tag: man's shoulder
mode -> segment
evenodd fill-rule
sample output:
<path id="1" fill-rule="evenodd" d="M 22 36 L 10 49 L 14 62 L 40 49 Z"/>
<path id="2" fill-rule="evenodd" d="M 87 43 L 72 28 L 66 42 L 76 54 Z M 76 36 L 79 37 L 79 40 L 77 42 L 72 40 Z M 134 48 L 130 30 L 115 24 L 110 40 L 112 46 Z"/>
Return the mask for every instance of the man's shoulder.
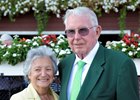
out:
<path id="1" fill-rule="evenodd" d="M 114 50 L 112 49 L 108 49 L 106 48 L 104 49 L 105 61 L 110 63 L 111 62 L 117 64 L 121 65 L 119 64 L 123 63 L 127 63 L 126 62 L 130 64 L 130 66 L 133 62 L 131 58 L 126 55 L 126 54 L 121 51 Z"/>
<path id="2" fill-rule="evenodd" d="M 74 58 L 75 58 L 75 54 L 73 53 L 68 55 L 63 59 L 61 60 L 62 62 L 70 60 Z"/>
<path id="3" fill-rule="evenodd" d="M 121 57 L 119 56 L 127 58 L 129 57 L 124 53 L 121 51 L 110 49 L 105 48 L 107 47 L 101 46 L 100 45 L 100 49 L 104 51 L 104 53 L 108 56 L 112 56 Z"/>

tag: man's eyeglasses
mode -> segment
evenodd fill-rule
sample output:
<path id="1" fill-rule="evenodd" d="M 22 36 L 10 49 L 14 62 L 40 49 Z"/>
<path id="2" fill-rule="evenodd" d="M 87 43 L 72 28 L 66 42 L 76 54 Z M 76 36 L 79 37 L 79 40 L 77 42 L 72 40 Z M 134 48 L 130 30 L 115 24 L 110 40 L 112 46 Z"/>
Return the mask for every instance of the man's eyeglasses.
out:
<path id="1" fill-rule="evenodd" d="M 81 28 L 78 29 L 78 33 L 82 36 L 85 36 L 89 34 L 89 29 L 94 28 L 92 27 L 96 27 L 97 26 L 93 26 L 88 28 L 87 27 Z M 67 29 L 69 30 L 65 30 L 65 35 L 66 33 L 67 37 L 74 37 L 75 33 L 76 33 L 76 29 Z"/>

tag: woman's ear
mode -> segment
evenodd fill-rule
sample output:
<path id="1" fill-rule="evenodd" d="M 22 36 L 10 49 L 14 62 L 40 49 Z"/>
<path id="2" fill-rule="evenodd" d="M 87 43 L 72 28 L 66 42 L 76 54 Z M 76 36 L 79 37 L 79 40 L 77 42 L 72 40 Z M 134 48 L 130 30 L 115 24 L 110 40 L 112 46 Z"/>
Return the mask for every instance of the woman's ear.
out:
<path id="1" fill-rule="evenodd" d="M 31 74 L 30 72 L 27 76 L 27 77 L 30 82 L 31 75 L 29 74 Z"/>

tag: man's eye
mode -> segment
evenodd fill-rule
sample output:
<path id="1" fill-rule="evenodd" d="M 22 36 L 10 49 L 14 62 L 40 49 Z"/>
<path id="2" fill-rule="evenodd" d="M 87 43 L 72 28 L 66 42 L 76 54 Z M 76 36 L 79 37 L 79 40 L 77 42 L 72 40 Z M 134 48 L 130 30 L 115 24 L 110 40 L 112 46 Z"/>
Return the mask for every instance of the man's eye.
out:
<path id="1" fill-rule="evenodd" d="M 74 34 L 76 32 L 73 30 L 68 30 L 68 32 Z"/>
<path id="2" fill-rule="evenodd" d="M 78 30 L 82 32 L 87 32 L 89 30 L 86 28 L 82 28 Z"/>
<path id="3" fill-rule="evenodd" d="M 67 33 L 65 34 L 75 34 L 75 30 L 70 30 L 72 29 L 64 31 Z"/>

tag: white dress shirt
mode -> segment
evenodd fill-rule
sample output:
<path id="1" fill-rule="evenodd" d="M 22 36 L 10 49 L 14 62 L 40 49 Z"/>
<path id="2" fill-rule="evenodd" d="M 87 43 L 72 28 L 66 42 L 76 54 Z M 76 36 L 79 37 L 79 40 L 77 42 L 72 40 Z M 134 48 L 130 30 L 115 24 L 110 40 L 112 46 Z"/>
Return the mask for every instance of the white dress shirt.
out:
<path id="1" fill-rule="evenodd" d="M 97 42 L 95 46 L 84 59 L 81 60 L 84 61 L 86 63 L 83 69 L 82 76 L 81 85 L 81 87 L 84 81 L 88 71 L 93 60 L 96 54 L 99 47 L 99 42 Z M 70 100 L 70 95 L 73 82 L 74 78 L 75 75 L 78 68 L 76 67 L 78 67 L 77 64 L 78 61 L 82 59 L 78 58 L 77 54 L 76 57 L 75 61 L 73 65 L 72 71 L 70 77 L 70 79 L 68 85 L 68 91 L 67 92 L 68 96 L 68 100 Z"/>

